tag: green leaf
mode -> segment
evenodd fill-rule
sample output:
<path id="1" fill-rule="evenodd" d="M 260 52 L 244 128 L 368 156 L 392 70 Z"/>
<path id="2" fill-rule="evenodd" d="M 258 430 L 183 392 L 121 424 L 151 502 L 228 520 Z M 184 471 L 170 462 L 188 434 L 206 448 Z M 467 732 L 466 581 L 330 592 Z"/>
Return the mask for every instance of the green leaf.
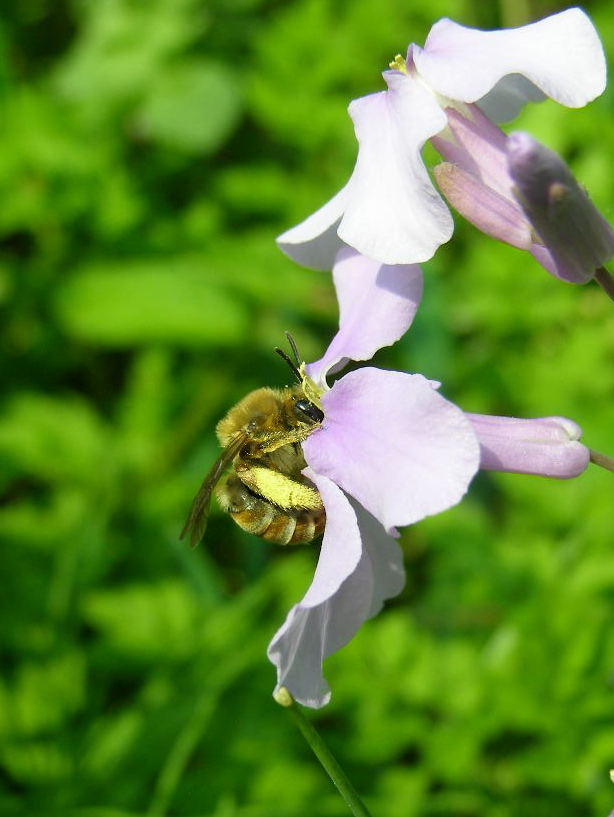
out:
<path id="1" fill-rule="evenodd" d="M 197 625 L 200 613 L 198 602 L 182 582 L 170 579 L 159 583 L 126 585 L 109 590 L 92 591 L 84 600 L 83 609 L 85 619 L 103 634 L 109 646 L 118 652 L 130 655 L 133 660 L 162 659 L 175 660 L 190 652 L 197 639 L 198 632 Z"/>
<path id="2" fill-rule="evenodd" d="M 57 319 L 65 332 L 82 340 L 114 347 L 123 347 L 152 342 L 167 342 L 190 346 L 208 343 L 225 343 L 235 341 L 247 333 L 249 322 L 247 311 L 224 287 L 209 278 L 197 259 L 153 259 L 124 262 L 113 267 L 94 264 L 77 274 L 60 287 L 55 303 Z"/>
<path id="3" fill-rule="evenodd" d="M 145 137 L 181 151 L 201 153 L 213 152 L 223 144 L 237 122 L 241 107 L 241 103 L 238 86 L 226 67 L 216 63 L 202 60 L 196 60 L 177 64 L 161 75 L 136 115 L 137 127 Z"/>
<path id="4" fill-rule="evenodd" d="M 41 735 L 60 725 L 81 709 L 85 699 L 85 666 L 83 656 L 76 652 L 69 652 L 48 661 L 39 663 L 27 662 L 22 664 L 13 683 L 0 688 L 0 700 L 3 704 L 4 713 L 0 717 L 0 733 L 11 738 Z"/>
<path id="5" fill-rule="evenodd" d="M 93 471 L 100 473 L 100 464 L 106 452 L 107 456 L 109 439 L 103 426 L 89 404 L 79 399 L 60 399 L 34 393 L 23 393 L 12 397 L 0 418 L 0 456 L 3 466 L 10 465 L 14 471 L 35 476 L 47 481 L 75 481 L 82 486 L 83 479 L 89 479 Z"/>

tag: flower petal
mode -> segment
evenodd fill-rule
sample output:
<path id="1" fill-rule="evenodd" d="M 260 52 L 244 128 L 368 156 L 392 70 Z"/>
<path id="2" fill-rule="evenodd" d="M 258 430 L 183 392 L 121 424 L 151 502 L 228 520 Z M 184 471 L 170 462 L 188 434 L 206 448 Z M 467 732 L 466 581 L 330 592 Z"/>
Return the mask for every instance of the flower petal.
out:
<path id="1" fill-rule="evenodd" d="M 325 418 L 322 428 L 312 434 L 303 444 L 306 462 L 317 472 L 330 478 L 378 519 L 389 532 L 395 526 L 406 525 L 452 506 L 463 496 L 479 465 L 479 447 L 474 433 L 463 412 L 440 395 L 424 377 L 366 367 L 348 374 L 336 382 L 321 398 Z"/>
<path id="2" fill-rule="evenodd" d="M 554 478 L 572 478 L 582 473 L 588 467 L 590 452 L 580 441 L 582 432 L 579 426 L 572 421 L 561 417 L 551 417 L 530 419 L 472 414 L 467 415 L 480 441 L 481 455 L 480 467 L 489 470 L 536 475 Z"/>
<path id="3" fill-rule="evenodd" d="M 284 623 L 272 639 L 268 649 L 268 657 L 277 668 L 277 688 L 284 685 L 299 703 L 316 708 L 324 706 L 330 700 L 330 690 L 322 674 L 323 660 L 348 642 L 366 619 L 376 614 L 386 599 L 399 593 L 403 586 L 404 577 L 401 551 L 397 544 L 370 515 L 350 503 L 341 491 L 325 477 L 312 473 L 308 468 L 306 472 L 318 487 L 326 508 L 327 520 L 320 557 L 313 582 L 303 600 L 291 609 Z"/>
<path id="4" fill-rule="evenodd" d="M 348 246 L 339 251 L 333 271 L 333 278 L 339 303 L 339 329 L 321 360 L 307 366 L 307 374 L 316 382 L 324 385 L 327 371 L 338 370 L 349 359 L 356 361 L 371 359 L 377 350 L 395 342 L 407 331 L 413 320 L 422 296 L 422 272 L 418 265 L 384 265 L 363 256 Z"/>
<path id="5" fill-rule="evenodd" d="M 597 32 L 587 15 L 578 8 L 571 8 L 540 21 L 514 29 L 485 31 L 463 27 L 447 19 L 441 20 L 432 27 L 423 49 L 411 46 L 411 57 L 420 75 L 437 92 L 453 100 L 468 102 L 483 100 L 482 109 L 492 117 L 492 111 L 483 97 L 495 88 L 498 82 L 509 75 L 520 74 L 547 96 L 568 107 L 580 107 L 600 94 L 605 89 L 606 71 L 604 54 Z M 516 100 L 521 101 L 532 92 L 528 84 L 522 88 L 515 82 Z M 498 111 L 505 116 L 499 122 L 514 117 L 520 106 L 516 107 Z M 506 81 L 501 89 L 509 90 L 510 86 Z"/>
<path id="6" fill-rule="evenodd" d="M 283 252 L 298 263 L 306 267 L 321 270 L 331 270 L 336 254 L 342 245 L 342 240 L 338 237 L 337 231 L 347 199 L 347 184 L 328 202 L 302 222 L 283 233 L 276 240 L 279 247 Z"/>
<path id="7" fill-rule="evenodd" d="M 390 90 L 355 99 L 349 107 L 359 145 L 357 162 L 347 186 L 347 204 L 338 232 L 343 241 L 363 254 L 386 264 L 409 264 L 428 260 L 441 244 L 449 240 L 453 230 L 452 217 L 430 180 L 420 154 L 425 141 L 446 127 L 446 117 L 435 97 L 421 82 L 397 71 L 388 71 L 383 74 Z"/>

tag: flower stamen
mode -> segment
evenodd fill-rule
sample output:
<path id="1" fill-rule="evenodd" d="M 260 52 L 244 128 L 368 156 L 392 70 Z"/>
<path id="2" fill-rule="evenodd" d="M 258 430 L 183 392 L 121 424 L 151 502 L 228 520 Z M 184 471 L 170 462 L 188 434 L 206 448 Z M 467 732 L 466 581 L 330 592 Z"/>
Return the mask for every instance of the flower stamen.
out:
<path id="1" fill-rule="evenodd" d="M 325 393 L 325 389 L 318 386 L 312 378 L 308 376 L 305 369 L 306 363 L 302 362 L 299 368 L 299 372 L 304 393 L 307 399 L 321 410 L 322 410 L 322 406 L 320 400 L 321 395 Z"/>
<path id="2" fill-rule="evenodd" d="M 404 74 L 408 74 L 406 62 L 404 58 L 398 53 L 393 60 L 389 64 L 389 68 Z"/>

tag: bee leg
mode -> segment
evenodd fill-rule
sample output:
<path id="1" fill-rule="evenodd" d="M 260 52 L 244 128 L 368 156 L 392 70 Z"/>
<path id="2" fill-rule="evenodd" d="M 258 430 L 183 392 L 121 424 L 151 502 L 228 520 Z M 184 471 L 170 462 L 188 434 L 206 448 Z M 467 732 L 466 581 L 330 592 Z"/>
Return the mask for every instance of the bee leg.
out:
<path id="1" fill-rule="evenodd" d="M 301 443 L 314 431 L 319 427 L 315 426 L 310 428 L 296 428 L 289 430 L 285 430 L 278 432 L 268 432 L 259 439 L 255 445 L 256 451 L 260 454 L 270 453 L 285 445 L 296 443 Z M 258 456 L 255 452 L 254 456 Z"/>
<path id="2" fill-rule="evenodd" d="M 270 468 L 242 463 L 236 463 L 235 470 L 241 481 L 255 493 L 284 510 L 295 509 L 314 510 L 324 508 L 318 491 L 313 486 L 302 481 L 298 481 Z"/>
<path id="3" fill-rule="evenodd" d="M 235 474 L 231 474 L 226 480 L 218 485 L 215 490 L 216 499 L 224 511 L 230 514 L 237 524 L 247 532 L 260 536 L 269 526 L 275 517 L 276 509 L 268 502 L 261 497 L 254 494 L 246 484 Z"/>

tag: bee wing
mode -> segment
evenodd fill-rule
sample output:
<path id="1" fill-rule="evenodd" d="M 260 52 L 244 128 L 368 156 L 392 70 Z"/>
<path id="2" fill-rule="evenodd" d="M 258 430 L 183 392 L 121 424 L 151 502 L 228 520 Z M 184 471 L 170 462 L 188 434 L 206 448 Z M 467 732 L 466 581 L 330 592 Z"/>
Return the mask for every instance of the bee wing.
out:
<path id="1" fill-rule="evenodd" d="M 192 504 L 188 518 L 179 537 L 181 540 L 190 531 L 190 547 L 195 547 L 201 542 L 206 529 L 209 513 L 211 495 L 214 488 L 225 470 L 232 462 L 247 439 L 247 432 L 242 432 L 229 443 L 213 466 L 210 472 L 204 479 Z"/>

